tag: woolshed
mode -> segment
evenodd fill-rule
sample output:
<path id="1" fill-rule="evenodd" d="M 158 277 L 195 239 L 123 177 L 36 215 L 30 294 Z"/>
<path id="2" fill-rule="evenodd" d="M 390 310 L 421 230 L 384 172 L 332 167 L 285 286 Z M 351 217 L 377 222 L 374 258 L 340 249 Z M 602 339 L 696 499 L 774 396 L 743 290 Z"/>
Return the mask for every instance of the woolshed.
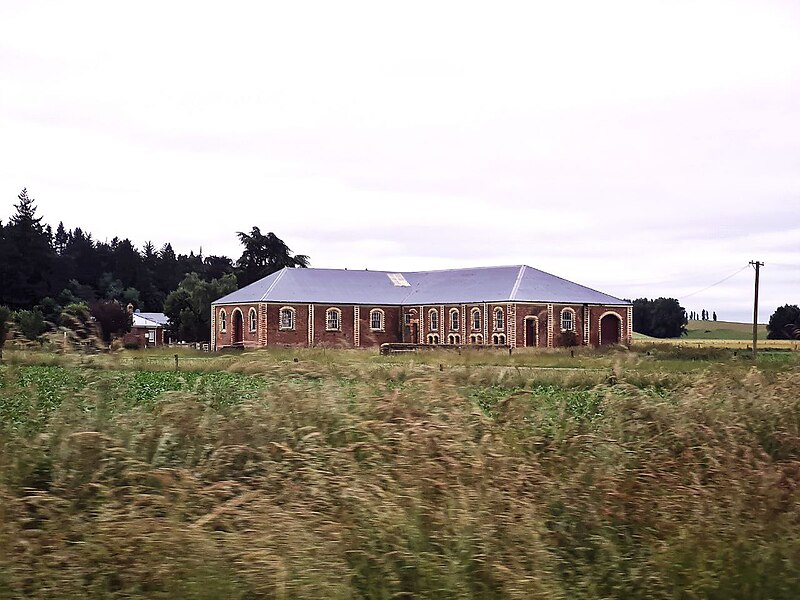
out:
<path id="1" fill-rule="evenodd" d="M 626 301 L 524 265 L 411 272 L 398 272 L 286 268 L 212 302 L 211 327 L 212 348 L 217 350 L 229 347 L 257 348 L 271 346 L 335 347 L 345 348 L 376 347 L 384 343 L 407 343 L 433 345 L 484 345 L 545 348 L 577 345 L 594 346 L 630 343 L 632 328 L 632 305 Z"/>

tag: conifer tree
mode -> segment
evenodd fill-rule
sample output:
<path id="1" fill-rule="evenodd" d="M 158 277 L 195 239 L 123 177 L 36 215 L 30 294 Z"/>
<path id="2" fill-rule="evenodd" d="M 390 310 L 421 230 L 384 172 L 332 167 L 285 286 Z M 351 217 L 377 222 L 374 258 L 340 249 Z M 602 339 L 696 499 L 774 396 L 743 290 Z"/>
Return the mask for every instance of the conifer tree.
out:
<path id="1" fill-rule="evenodd" d="M 36 216 L 36 207 L 33 199 L 28 197 L 27 190 L 23 189 L 18 196 L 19 201 L 15 206 L 16 212 L 4 229 L 4 255 L 5 272 L 0 301 L 12 307 L 31 307 L 48 294 L 50 277 L 55 256 L 52 246 L 51 236 L 41 222 L 42 218 Z"/>

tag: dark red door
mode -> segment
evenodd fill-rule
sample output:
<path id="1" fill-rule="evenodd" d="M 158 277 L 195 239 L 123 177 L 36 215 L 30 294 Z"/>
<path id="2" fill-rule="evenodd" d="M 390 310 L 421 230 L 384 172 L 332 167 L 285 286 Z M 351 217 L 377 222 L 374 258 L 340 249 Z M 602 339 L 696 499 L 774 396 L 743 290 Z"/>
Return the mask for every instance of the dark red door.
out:
<path id="1" fill-rule="evenodd" d="M 235 310 L 232 315 L 232 324 L 233 328 L 232 335 L 232 345 L 240 344 L 243 340 L 243 320 L 241 311 Z"/>
<path id="2" fill-rule="evenodd" d="M 534 347 L 536 344 L 536 321 L 533 319 L 526 319 L 525 324 L 525 345 L 528 347 Z"/>
<path id="3" fill-rule="evenodd" d="M 601 320 L 600 326 L 601 332 L 601 345 L 611 345 L 620 343 L 620 329 L 621 319 L 615 315 L 606 315 Z"/>

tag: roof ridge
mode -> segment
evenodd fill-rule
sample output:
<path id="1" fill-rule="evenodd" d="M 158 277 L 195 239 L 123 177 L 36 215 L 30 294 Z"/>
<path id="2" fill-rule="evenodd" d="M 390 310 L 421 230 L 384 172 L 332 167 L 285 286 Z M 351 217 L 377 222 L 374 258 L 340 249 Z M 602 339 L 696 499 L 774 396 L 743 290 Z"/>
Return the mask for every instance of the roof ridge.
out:
<path id="1" fill-rule="evenodd" d="M 516 300 L 516 295 L 518 291 L 522 281 L 526 269 L 526 265 L 521 265 L 515 282 L 512 288 L 509 299 L 512 301 Z"/>
<path id="2" fill-rule="evenodd" d="M 264 301 L 269 294 L 288 269 L 288 267 L 284 267 L 281 271 L 278 272 L 278 275 L 259 300 Z"/>

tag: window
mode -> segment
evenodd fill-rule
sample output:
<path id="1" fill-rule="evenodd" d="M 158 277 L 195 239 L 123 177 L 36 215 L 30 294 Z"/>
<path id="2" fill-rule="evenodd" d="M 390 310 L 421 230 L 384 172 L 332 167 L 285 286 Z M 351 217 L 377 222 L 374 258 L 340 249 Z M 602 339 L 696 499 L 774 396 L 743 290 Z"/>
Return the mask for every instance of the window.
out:
<path id="1" fill-rule="evenodd" d="M 384 331 L 384 312 L 379 309 L 373 309 L 370 313 L 370 326 L 371 330 Z"/>
<path id="2" fill-rule="evenodd" d="M 434 331 L 438 331 L 439 327 L 438 321 L 439 317 L 438 311 L 432 308 L 429 312 L 430 330 Z"/>
<path id="3" fill-rule="evenodd" d="M 574 331 L 575 324 L 574 315 L 574 311 L 569 308 L 564 308 L 561 313 L 561 328 L 562 332 Z"/>
<path id="4" fill-rule="evenodd" d="M 427 337 L 428 344 L 438 344 L 439 342 L 439 336 L 436 334 L 429 334 Z"/>
<path id="5" fill-rule="evenodd" d="M 448 337 L 448 344 L 453 345 L 461 344 L 460 343 L 460 335 L 456 334 L 450 334 Z"/>
<path id="6" fill-rule="evenodd" d="M 474 308 L 471 312 L 472 330 L 481 330 L 481 316 L 479 308 Z"/>
<path id="7" fill-rule="evenodd" d="M 279 328 L 282 330 L 295 330 L 295 309 L 289 307 L 285 307 L 280 310 L 280 317 Z"/>
<path id="8" fill-rule="evenodd" d="M 404 322 L 406 326 L 410 326 L 412 321 L 412 315 L 409 313 L 405 313 L 404 316 Z"/>
<path id="9" fill-rule="evenodd" d="M 459 329 L 459 314 L 458 309 L 450 309 L 450 329 L 456 331 Z"/>
<path id="10" fill-rule="evenodd" d="M 226 332 L 227 326 L 227 324 L 226 313 L 224 309 L 222 309 L 219 316 L 220 322 L 220 331 L 222 332 Z"/>
<path id="11" fill-rule="evenodd" d="M 255 308 L 250 308 L 249 313 L 249 328 L 250 332 L 255 332 L 257 329 L 257 313 Z"/>
<path id="12" fill-rule="evenodd" d="M 156 340 L 156 335 L 155 330 L 149 330 L 147 334 L 147 335 L 149 342 L 154 344 Z"/>
<path id="13" fill-rule="evenodd" d="M 336 308 L 329 308 L 326 312 L 326 330 L 331 331 L 339 331 L 341 327 L 341 311 Z"/>
<path id="14" fill-rule="evenodd" d="M 505 345 L 506 341 L 505 335 L 503 334 L 494 334 L 492 337 L 492 343 L 495 345 Z"/>
<path id="15" fill-rule="evenodd" d="M 500 330 L 504 329 L 504 314 L 502 308 L 495 308 L 494 313 L 494 330 Z"/>
<path id="16" fill-rule="evenodd" d="M 480 345 L 483 343 L 483 338 L 481 334 L 474 334 L 470 336 L 470 342 L 471 344 Z"/>

